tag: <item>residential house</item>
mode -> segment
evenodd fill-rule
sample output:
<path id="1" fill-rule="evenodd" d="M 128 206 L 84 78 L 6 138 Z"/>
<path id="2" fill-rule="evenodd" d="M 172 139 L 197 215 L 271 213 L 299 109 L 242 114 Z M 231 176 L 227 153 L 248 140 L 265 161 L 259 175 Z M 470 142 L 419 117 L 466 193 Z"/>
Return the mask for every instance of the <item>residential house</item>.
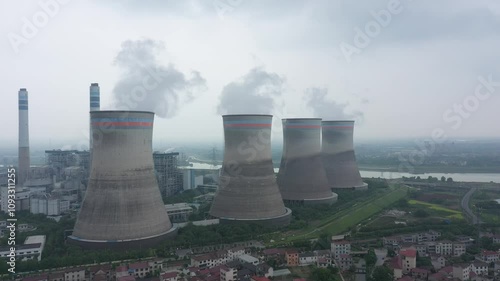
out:
<path id="1" fill-rule="evenodd" d="M 341 255 L 344 254 L 348 254 L 348 256 L 351 252 L 351 245 L 349 241 L 343 240 L 336 240 L 331 242 L 331 252 L 334 258 L 336 258 Z"/>
<path id="2" fill-rule="evenodd" d="M 287 265 L 288 266 L 298 266 L 299 264 L 299 254 L 297 250 L 293 249 L 289 249 L 285 251 L 285 257 Z"/>
<path id="3" fill-rule="evenodd" d="M 469 280 L 470 277 L 471 267 L 469 264 L 457 264 L 453 265 L 453 276 L 454 278 L 458 278 L 460 280 Z"/>

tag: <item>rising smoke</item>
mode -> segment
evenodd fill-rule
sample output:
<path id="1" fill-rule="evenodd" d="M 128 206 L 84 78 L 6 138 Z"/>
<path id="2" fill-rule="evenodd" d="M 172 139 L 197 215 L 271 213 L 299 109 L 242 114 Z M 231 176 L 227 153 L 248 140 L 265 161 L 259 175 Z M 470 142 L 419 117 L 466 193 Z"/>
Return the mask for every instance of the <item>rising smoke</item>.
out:
<path id="1" fill-rule="evenodd" d="M 254 68 L 247 74 L 239 79 L 224 86 L 217 110 L 219 114 L 271 114 L 275 106 L 275 99 L 281 95 L 283 86 L 285 79 L 274 73 L 267 72 L 261 68 Z"/>
<path id="2" fill-rule="evenodd" d="M 122 43 L 121 48 L 115 59 L 114 64 L 122 69 L 123 73 L 113 89 L 115 104 L 115 108 L 122 110 L 136 110 L 153 111 L 159 116 L 165 118 L 173 117 L 177 112 L 180 106 L 189 102 L 196 98 L 196 94 L 206 90 L 206 82 L 199 72 L 193 71 L 188 79 L 185 74 L 176 69 L 174 65 L 170 64 L 166 66 L 159 62 L 157 56 L 165 48 L 162 42 L 147 39 L 134 41 L 128 40 Z"/>
<path id="3" fill-rule="evenodd" d="M 350 120 L 354 119 L 359 120 L 363 118 L 363 113 L 359 111 L 353 111 L 347 114 L 346 109 L 349 105 L 348 103 L 337 103 L 328 99 L 327 97 L 328 89 L 322 88 L 313 87 L 309 88 L 305 91 L 305 99 L 307 103 L 307 106 L 313 109 L 315 116 L 322 118 L 324 120 L 344 120 L 348 119 Z"/>

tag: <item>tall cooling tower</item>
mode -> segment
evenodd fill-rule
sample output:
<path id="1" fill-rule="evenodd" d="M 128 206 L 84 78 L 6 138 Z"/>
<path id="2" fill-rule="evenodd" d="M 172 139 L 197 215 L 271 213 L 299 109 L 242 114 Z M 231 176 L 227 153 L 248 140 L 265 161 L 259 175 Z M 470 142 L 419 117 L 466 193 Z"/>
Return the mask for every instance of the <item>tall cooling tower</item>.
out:
<path id="1" fill-rule="evenodd" d="M 154 113 L 150 112 L 128 111 L 95 111 L 90 113 L 93 132 L 93 154 L 89 182 L 85 197 L 78 215 L 72 236 L 68 238 L 69 243 L 92 249 L 109 248 L 124 249 L 148 247 L 176 234 L 176 230 L 172 226 L 163 203 L 155 175 L 152 154 L 152 137 L 154 117 Z"/>
<path id="2" fill-rule="evenodd" d="M 28 102 L 28 93 L 25 88 L 21 88 L 18 93 L 19 119 L 19 125 L 18 164 L 18 169 L 17 173 L 18 181 L 17 185 L 21 188 L 28 178 L 30 166 L 30 160 L 29 137 L 29 125 Z"/>
<path id="3" fill-rule="evenodd" d="M 100 109 L 100 88 L 98 84 L 99 83 L 91 83 L 90 89 L 89 90 L 90 98 L 89 103 L 90 101 L 90 111 L 99 111 Z M 90 121 L 89 128 L 89 151 L 93 150 L 92 149 L 92 141 L 93 139 L 92 126 Z"/>
<path id="4" fill-rule="evenodd" d="M 223 164 L 219 182 L 219 188 L 215 197 L 210 211 L 211 215 L 219 218 L 222 223 L 250 222 L 275 227 L 285 226 L 290 223 L 291 211 L 285 207 L 275 178 L 271 156 L 271 135 L 272 115 L 225 115 L 223 118 L 225 145 Z"/>
<path id="5" fill-rule="evenodd" d="M 353 142 L 353 135 L 354 121 L 322 121 L 322 151 L 324 164 L 328 180 L 331 188 L 346 189 L 365 189 L 369 186 L 362 181 L 355 157 Z"/>
<path id="6" fill-rule="evenodd" d="M 337 200 L 337 194 L 333 193 L 329 186 L 321 156 L 321 119 L 317 118 L 305 118 L 303 119 L 283 119 L 283 152 L 277 180 L 283 199 L 292 203 L 319 204 L 331 204 Z"/>

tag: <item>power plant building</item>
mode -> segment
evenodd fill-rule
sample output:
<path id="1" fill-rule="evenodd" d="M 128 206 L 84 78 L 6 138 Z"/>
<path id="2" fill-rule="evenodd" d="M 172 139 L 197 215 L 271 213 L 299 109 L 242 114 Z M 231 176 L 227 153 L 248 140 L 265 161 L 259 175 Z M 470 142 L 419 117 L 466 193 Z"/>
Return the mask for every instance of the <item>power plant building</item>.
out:
<path id="1" fill-rule="evenodd" d="M 173 228 L 162 200 L 155 174 L 152 153 L 152 138 L 154 118 L 154 113 L 138 111 L 93 111 L 91 115 L 92 128 L 94 135 L 89 183 L 72 235 L 68 237 L 68 243 L 79 245 L 85 248 L 96 249 L 108 248 L 121 249 L 143 248 L 150 247 L 176 234 L 176 228 Z"/>
<path id="2" fill-rule="evenodd" d="M 322 121 L 322 154 L 328 180 L 331 188 L 338 189 L 355 189 L 355 190 L 368 188 L 368 185 L 362 181 L 355 156 L 353 140 L 354 121 Z"/>
<path id="3" fill-rule="evenodd" d="M 268 226 L 278 227 L 289 225 L 292 211 L 285 207 L 275 178 L 271 156 L 271 137 L 272 115 L 224 115 L 223 119 L 225 145 L 223 164 L 220 177 L 219 186 L 211 207 L 210 215 L 219 218 L 221 223 L 256 223 Z"/>
<path id="4" fill-rule="evenodd" d="M 168 197 L 174 195 L 179 192 L 183 190 L 182 176 L 183 178 L 182 172 L 178 168 L 178 159 L 179 153 L 177 152 L 166 153 L 154 152 L 153 155 L 153 160 L 159 187 L 162 194 L 164 194 Z"/>
<path id="5" fill-rule="evenodd" d="M 283 152 L 277 180 L 283 199 L 291 203 L 308 204 L 331 204 L 337 200 L 337 194 L 333 193 L 329 186 L 322 160 L 321 153 L 321 119 L 317 118 L 305 118 L 301 119 L 283 119 Z"/>

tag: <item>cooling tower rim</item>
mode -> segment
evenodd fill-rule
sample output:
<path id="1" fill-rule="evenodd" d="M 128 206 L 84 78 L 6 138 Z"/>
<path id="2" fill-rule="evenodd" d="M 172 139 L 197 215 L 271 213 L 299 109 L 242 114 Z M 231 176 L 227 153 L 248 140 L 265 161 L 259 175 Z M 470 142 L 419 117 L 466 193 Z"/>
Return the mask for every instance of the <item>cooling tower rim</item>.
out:
<path id="1" fill-rule="evenodd" d="M 322 120 L 322 118 L 317 118 L 311 117 L 313 118 L 285 118 L 281 119 L 284 121 L 291 120 Z"/>
<path id="2" fill-rule="evenodd" d="M 345 122 L 350 122 L 354 123 L 356 121 L 354 120 L 323 120 L 322 123 L 330 123 Z"/>
<path id="3" fill-rule="evenodd" d="M 155 114 L 154 112 L 148 111 L 138 111 L 120 110 L 93 110 L 89 112 L 92 113 L 126 113 L 142 113 Z"/>
<path id="4" fill-rule="evenodd" d="M 68 238 L 77 241 L 87 242 L 94 243 L 116 243 L 131 242 L 145 240 L 163 236 L 176 231 L 179 230 L 177 226 L 172 225 L 172 227 L 167 231 L 160 234 L 149 236 L 137 238 L 130 239 L 114 240 L 100 240 L 86 239 L 82 238 L 72 235 L 68 236 Z"/>
<path id="5" fill-rule="evenodd" d="M 223 118 L 228 117 L 249 117 L 258 116 L 269 117 L 273 117 L 273 115 L 267 114 L 225 114 L 227 115 L 222 115 Z"/>

